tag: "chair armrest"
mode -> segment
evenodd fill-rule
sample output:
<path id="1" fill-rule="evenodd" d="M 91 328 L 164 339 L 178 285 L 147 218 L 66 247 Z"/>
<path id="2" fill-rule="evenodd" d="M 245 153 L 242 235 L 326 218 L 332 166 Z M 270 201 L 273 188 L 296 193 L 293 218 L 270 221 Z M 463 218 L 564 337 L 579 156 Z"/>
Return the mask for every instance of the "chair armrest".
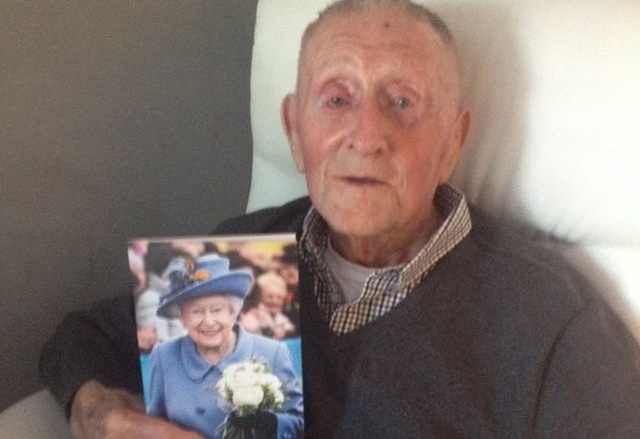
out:
<path id="1" fill-rule="evenodd" d="M 9 407 L 0 414 L 0 439 L 72 439 L 63 410 L 48 390 L 45 389 L 34 393 Z"/>

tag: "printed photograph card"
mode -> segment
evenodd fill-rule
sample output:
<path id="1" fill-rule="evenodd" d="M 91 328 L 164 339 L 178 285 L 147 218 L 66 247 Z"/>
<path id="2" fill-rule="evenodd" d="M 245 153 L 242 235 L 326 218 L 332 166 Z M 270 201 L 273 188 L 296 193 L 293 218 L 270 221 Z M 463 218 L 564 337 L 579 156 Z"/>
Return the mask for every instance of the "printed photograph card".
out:
<path id="1" fill-rule="evenodd" d="M 136 285 L 133 291 L 141 372 L 147 413 L 165 419 L 183 428 L 195 431 L 207 438 L 302 438 L 304 429 L 298 286 L 298 263 L 294 234 L 270 235 L 135 239 L 128 242 L 129 267 Z"/>

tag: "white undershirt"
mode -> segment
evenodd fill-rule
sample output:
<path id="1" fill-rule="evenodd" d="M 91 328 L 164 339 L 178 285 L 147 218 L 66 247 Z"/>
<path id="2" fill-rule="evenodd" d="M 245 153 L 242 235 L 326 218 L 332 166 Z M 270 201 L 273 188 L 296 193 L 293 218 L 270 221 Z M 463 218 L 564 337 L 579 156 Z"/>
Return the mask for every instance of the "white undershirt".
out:
<path id="1" fill-rule="evenodd" d="M 343 303 L 353 303 L 360 297 L 364 289 L 365 283 L 369 277 L 375 270 L 349 261 L 340 256 L 331 245 L 331 241 L 329 238 L 324 253 L 324 259 L 334 280 L 339 288 L 339 294 Z"/>

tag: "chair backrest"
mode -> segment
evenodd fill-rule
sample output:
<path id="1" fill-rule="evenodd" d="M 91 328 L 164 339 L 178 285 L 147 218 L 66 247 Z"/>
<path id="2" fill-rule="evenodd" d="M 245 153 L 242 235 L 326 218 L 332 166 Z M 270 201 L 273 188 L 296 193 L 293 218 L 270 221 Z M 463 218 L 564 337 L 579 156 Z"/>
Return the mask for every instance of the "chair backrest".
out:
<path id="1" fill-rule="evenodd" d="M 473 126 L 465 152 L 452 181 L 467 194 L 468 199 L 493 215 L 514 217 L 573 244 L 566 249 L 567 256 L 594 282 L 640 340 L 640 126 L 636 104 L 640 101 L 640 2 L 629 0 L 598 2 L 594 0 L 450 1 L 424 2 L 444 18 L 459 42 L 464 78 L 464 100 L 473 110 Z M 299 40 L 304 28 L 329 1 L 325 0 L 259 0 L 252 62 L 251 115 L 254 140 L 253 171 L 248 210 L 283 202 L 305 193 L 304 179 L 296 173 L 280 124 L 279 109 L 283 96 L 294 89 Z"/>

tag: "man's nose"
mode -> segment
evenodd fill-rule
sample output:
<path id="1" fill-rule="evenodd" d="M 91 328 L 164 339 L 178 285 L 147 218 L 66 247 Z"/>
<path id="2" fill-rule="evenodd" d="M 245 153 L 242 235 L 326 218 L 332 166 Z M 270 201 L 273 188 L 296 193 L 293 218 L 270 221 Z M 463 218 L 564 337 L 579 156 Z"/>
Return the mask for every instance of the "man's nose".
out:
<path id="1" fill-rule="evenodd" d="M 374 101 L 368 101 L 362 103 L 356 110 L 354 117 L 354 121 L 351 138 L 351 143 L 350 147 L 362 153 L 369 154 L 374 154 L 384 150 L 387 146 L 387 138 L 389 126 L 382 108 Z"/>

